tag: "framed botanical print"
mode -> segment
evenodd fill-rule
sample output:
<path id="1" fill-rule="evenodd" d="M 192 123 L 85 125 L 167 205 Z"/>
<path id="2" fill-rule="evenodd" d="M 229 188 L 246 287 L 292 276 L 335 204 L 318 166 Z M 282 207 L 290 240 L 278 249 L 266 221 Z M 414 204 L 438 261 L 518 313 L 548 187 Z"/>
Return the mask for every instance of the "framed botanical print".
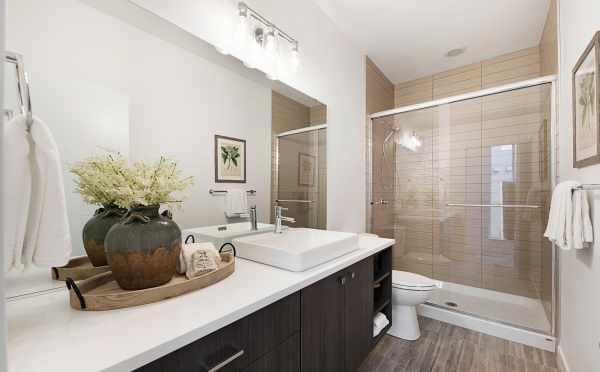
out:
<path id="1" fill-rule="evenodd" d="M 246 183 L 246 141 L 241 139 L 217 135 L 215 135 L 215 183 Z"/>
<path id="2" fill-rule="evenodd" d="M 315 182 L 316 162 L 316 157 L 305 153 L 299 153 L 298 162 L 298 184 L 301 186 L 314 186 Z"/>
<path id="3" fill-rule="evenodd" d="M 599 77 L 600 63 L 600 33 L 598 31 L 578 61 L 573 71 L 572 81 L 573 85 L 573 164 L 574 168 L 581 168 L 600 163 L 600 117 L 599 113 L 600 105 L 600 81 Z"/>

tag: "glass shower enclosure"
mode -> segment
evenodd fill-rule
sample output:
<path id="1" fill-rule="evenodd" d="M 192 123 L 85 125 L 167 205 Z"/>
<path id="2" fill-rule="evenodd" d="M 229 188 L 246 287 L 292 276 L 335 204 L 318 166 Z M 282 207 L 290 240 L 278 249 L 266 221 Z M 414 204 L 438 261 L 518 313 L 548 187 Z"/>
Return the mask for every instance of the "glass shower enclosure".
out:
<path id="1" fill-rule="evenodd" d="M 444 288 L 434 294 L 428 304 L 550 335 L 554 332 L 555 251 L 543 235 L 548 214 L 553 184 L 552 153 L 552 110 L 553 82 L 548 78 L 466 96 L 403 108 L 372 116 L 369 144 L 369 209 L 368 224 L 371 232 L 397 240 L 393 252 L 393 269 L 413 272 L 444 281 Z"/>
<path id="2" fill-rule="evenodd" d="M 275 190 L 276 189 L 275 205 L 287 208 L 286 215 L 295 218 L 296 222 L 292 224 L 283 223 L 292 227 L 303 227 L 325 229 L 327 225 L 326 195 L 327 191 L 326 144 L 327 135 L 326 130 L 326 125 L 320 125 L 300 129 L 278 134 L 276 142 L 277 149 L 276 154 L 277 169 Z"/>

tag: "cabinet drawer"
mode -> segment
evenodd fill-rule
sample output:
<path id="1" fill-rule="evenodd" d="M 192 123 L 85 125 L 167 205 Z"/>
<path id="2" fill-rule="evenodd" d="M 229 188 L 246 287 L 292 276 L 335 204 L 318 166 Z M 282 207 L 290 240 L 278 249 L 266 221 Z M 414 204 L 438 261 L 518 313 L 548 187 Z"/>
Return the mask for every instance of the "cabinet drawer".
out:
<path id="1" fill-rule="evenodd" d="M 247 344 L 248 336 L 248 319 L 244 318 L 209 335 L 184 347 L 153 362 L 136 370 L 136 372 L 206 372 L 220 365 L 222 372 L 239 371 L 249 363 L 249 358 L 244 349 Z"/>
<path id="2" fill-rule="evenodd" d="M 244 372 L 300 372 L 300 333 L 298 332 L 276 348 L 274 351 L 272 351 L 250 365 Z"/>
<path id="3" fill-rule="evenodd" d="M 219 371 L 225 372 L 241 370 L 271 351 L 300 330 L 300 293 L 295 293 L 221 329 L 174 352 L 135 371 L 140 372 L 204 372 L 209 371 L 217 366 L 221 367 Z"/>
<path id="4" fill-rule="evenodd" d="M 298 292 L 283 299 L 249 316 L 248 315 L 249 342 L 246 348 L 247 352 L 250 357 L 250 362 L 264 355 L 268 352 L 273 350 L 279 345 L 289 338 L 295 333 L 300 331 L 300 293 Z"/>

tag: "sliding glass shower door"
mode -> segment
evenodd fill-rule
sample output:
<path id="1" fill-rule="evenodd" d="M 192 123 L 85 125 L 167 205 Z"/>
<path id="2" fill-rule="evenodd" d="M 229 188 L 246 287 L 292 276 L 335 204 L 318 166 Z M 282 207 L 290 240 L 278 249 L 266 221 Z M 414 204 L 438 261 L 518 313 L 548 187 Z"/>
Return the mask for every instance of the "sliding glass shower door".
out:
<path id="1" fill-rule="evenodd" d="M 446 282 L 444 289 L 435 293 L 431 301 L 435 305 L 551 334 L 554 271 L 552 247 L 543 237 L 552 187 L 550 172 L 551 83 L 534 86 L 401 113 L 372 120 L 371 137 L 371 191 L 370 226 L 372 232 L 395 239 L 393 269 L 419 273 Z"/>

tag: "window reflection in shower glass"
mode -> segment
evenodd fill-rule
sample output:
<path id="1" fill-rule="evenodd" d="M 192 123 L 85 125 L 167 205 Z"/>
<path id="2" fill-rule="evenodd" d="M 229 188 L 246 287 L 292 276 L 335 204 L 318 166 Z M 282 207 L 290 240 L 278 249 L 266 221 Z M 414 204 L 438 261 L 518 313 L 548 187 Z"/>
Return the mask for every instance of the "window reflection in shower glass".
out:
<path id="1" fill-rule="evenodd" d="M 498 146 L 492 146 L 490 150 L 491 173 L 490 180 L 490 204 L 505 205 L 504 196 L 505 191 L 511 189 L 515 182 L 514 175 L 514 163 L 515 145 L 500 145 Z M 503 240 L 507 239 L 504 235 L 504 208 L 497 207 L 489 209 L 490 229 L 489 227 L 488 239 Z"/>

